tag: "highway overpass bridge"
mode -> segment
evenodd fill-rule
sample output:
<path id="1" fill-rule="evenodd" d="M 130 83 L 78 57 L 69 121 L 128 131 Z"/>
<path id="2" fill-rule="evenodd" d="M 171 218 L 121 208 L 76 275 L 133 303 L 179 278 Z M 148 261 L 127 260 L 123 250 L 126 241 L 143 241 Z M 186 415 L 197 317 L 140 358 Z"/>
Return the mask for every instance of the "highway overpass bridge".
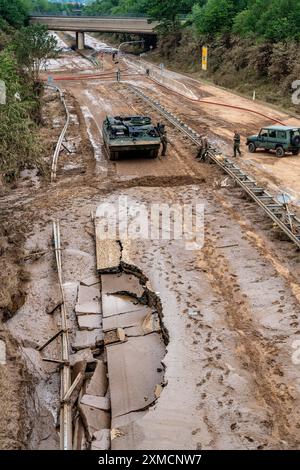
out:
<path id="1" fill-rule="evenodd" d="M 156 35 L 154 30 L 158 23 L 159 22 L 151 22 L 146 18 L 124 17 L 107 17 L 85 16 L 44 16 L 32 15 L 30 18 L 30 24 L 44 24 L 49 30 L 60 31 L 72 31 L 76 32 L 76 45 L 78 49 L 84 49 L 84 32 L 102 32 L 125 33 L 148 35 Z"/>

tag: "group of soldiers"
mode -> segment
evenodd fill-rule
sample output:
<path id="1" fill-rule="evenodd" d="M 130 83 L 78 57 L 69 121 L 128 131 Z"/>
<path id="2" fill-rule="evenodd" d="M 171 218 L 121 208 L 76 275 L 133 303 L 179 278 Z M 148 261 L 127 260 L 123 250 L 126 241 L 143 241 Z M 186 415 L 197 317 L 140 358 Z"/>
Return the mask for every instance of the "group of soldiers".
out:
<path id="1" fill-rule="evenodd" d="M 201 136 L 200 141 L 199 150 L 198 148 L 197 158 L 201 160 L 205 160 L 209 146 L 208 141 L 206 136 L 204 135 L 205 136 Z M 233 141 L 233 157 L 237 158 L 237 154 L 242 155 L 240 150 L 241 140 L 240 134 L 236 131 L 234 132 Z"/>
<path id="2" fill-rule="evenodd" d="M 209 145 L 208 140 L 206 135 L 201 136 L 198 150 L 196 158 L 200 160 L 205 160 L 207 153 L 209 149 Z M 168 143 L 167 132 L 164 124 L 158 123 L 157 126 L 157 130 L 161 140 L 162 146 L 162 156 L 165 156 L 167 152 L 167 147 Z M 233 140 L 233 155 L 236 159 L 237 154 L 242 155 L 240 150 L 241 138 L 239 133 L 235 130 Z"/>

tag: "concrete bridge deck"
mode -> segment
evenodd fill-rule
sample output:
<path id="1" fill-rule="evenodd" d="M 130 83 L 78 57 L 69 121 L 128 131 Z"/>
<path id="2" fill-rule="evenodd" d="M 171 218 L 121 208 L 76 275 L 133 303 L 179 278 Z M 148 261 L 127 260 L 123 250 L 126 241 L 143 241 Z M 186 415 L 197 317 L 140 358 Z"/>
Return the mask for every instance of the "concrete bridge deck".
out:
<path id="1" fill-rule="evenodd" d="M 158 22 L 149 23 L 147 18 L 120 17 L 116 18 L 108 17 L 101 17 L 69 16 L 30 16 L 30 24 L 41 24 L 46 25 L 49 30 L 64 31 L 89 32 L 112 32 L 121 33 L 144 34 L 156 35 L 154 29 L 158 24 Z"/>

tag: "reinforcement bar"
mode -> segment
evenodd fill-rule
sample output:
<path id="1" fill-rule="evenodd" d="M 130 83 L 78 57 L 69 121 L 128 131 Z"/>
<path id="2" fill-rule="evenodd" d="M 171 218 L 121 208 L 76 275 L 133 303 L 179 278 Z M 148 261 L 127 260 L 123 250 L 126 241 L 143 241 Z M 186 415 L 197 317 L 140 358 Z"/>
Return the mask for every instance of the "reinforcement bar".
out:
<path id="1" fill-rule="evenodd" d="M 71 373 L 69 352 L 70 350 L 67 320 L 66 304 L 63 284 L 61 247 L 60 230 L 59 221 L 53 221 L 53 234 L 54 246 L 57 270 L 62 302 L 61 305 L 61 328 L 62 332 L 61 337 L 61 379 L 60 396 L 61 400 L 60 417 L 60 444 L 61 450 L 72 450 L 72 407 L 70 402 L 66 401 L 65 398 L 69 391 L 71 386 Z"/>
<path id="2" fill-rule="evenodd" d="M 272 220 L 287 236 L 293 242 L 300 248 L 300 220 L 295 214 L 291 213 L 286 205 L 279 202 L 268 192 L 257 183 L 254 179 L 249 176 L 234 162 L 228 158 L 218 153 L 210 147 L 207 153 L 207 157 L 215 163 L 237 183 L 264 211 Z M 168 120 L 172 124 L 190 139 L 196 146 L 200 147 L 201 143 L 201 136 L 194 130 L 188 126 L 176 116 L 168 110 L 157 101 L 147 95 L 139 89 L 131 85 L 128 85 L 132 91 Z"/>
<path id="3" fill-rule="evenodd" d="M 53 89 L 57 92 L 59 93 L 60 100 L 64 108 L 65 113 L 66 117 L 65 123 L 57 142 L 53 156 L 52 162 L 51 173 L 51 182 L 54 182 L 56 179 L 58 160 L 63 141 L 69 125 L 70 120 L 70 116 L 65 100 L 64 95 L 60 88 L 54 85 L 51 85 L 47 84 L 46 86 Z"/>

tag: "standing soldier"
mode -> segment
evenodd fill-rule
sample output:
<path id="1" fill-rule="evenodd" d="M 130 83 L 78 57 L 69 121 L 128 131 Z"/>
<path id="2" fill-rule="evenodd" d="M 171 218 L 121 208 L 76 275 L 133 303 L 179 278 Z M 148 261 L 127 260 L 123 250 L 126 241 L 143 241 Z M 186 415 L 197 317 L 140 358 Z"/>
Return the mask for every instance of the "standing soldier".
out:
<path id="1" fill-rule="evenodd" d="M 197 158 L 201 160 L 202 158 L 203 160 L 205 159 L 208 148 L 208 141 L 206 136 L 205 135 L 201 137 L 200 141 L 200 145 L 198 151 L 196 159 Z"/>
<path id="2" fill-rule="evenodd" d="M 160 155 L 165 156 L 166 156 L 167 150 L 168 139 L 167 138 L 167 132 L 165 129 L 161 136 L 162 150 L 162 154 Z"/>
<path id="3" fill-rule="evenodd" d="M 157 126 L 157 130 L 161 140 L 162 146 L 162 156 L 165 156 L 167 152 L 167 147 L 168 141 L 167 136 L 167 132 L 164 124 L 158 123 Z"/>
<path id="4" fill-rule="evenodd" d="M 233 147 L 234 153 L 234 157 L 237 157 L 237 151 L 240 157 L 241 155 L 240 147 L 241 139 L 241 138 L 238 132 L 236 131 L 235 130 L 234 137 Z"/>
<path id="5" fill-rule="evenodd" d="M 119 68 L 118 67 L 116 74 L 117 83 L 118 82 L 122 81 L 121 80 L 121 72 Z"/>

